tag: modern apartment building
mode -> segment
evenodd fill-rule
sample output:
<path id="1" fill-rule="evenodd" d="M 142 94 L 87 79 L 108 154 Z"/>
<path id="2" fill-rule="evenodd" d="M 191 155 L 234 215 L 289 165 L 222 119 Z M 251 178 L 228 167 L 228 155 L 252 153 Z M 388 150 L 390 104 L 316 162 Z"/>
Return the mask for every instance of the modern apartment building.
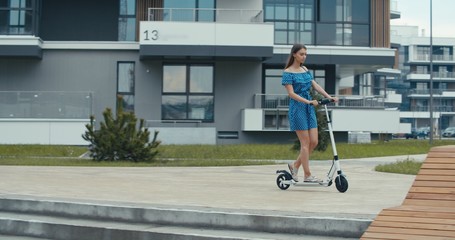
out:
<path id="1" fill-rule="evenodd" d="M 400 107 L 401 112 L 400 116 L 402 123 L 411 123 L 414 128 L 427 127 L 431 125 L 430 116 L 430 82 L 433 82 L 433 90 L 432 94 L 433 104 L 433 126 L 435 131 L 435 135 L 440 135 L 441 130 L 455 125 L 455 60 L 454 56 L 455 38 L 443 38 L 433 37 L 431 47 L 429 34 L 424 32 L 419 34 L 418 26 L 391 26 L 391 36 L 392 42 L 400 44 L 399 51 L 399 67 L 402 71 L 402 77 L 398 84 L 393 87 L 403 95 L 403 101 Z M 432 51 L 432 61 L 429 59 Z"/>
<path id="2" fill-rule="evenodd" d="M 331 109 L 334 130 L 337 136 L 346 139 L 349 131 L 363 131 L 373 134 L 399 132 L 399 111 L 386 109 L 384 102 L 385 79 L 394 65 L 396 51 L 390 47 L 390 19 L 399 17 L 399 12 L 390 10 L 390 0 L 127 0 L 0 0 L 0 143 L 81 144 L 88 144 L 80 138 L 92 113 L 98 121 L 103 121 L 102 112 L 107 108 L 116 109 L 117 96 L 122 96 L 124 109 L 135 112 L 138 118 L 146 119 L 149 130 L 158 130 L 163 144 L 285 143 L 294 141 L 295 135 L 287 125 L 288 98 L 281 84 L 281 75 L 292 44 L 303 43 L 307 45 L 309 54 L 306 64 L 318 82 L 329 93 L 340 97 L 340 102 Z"/>

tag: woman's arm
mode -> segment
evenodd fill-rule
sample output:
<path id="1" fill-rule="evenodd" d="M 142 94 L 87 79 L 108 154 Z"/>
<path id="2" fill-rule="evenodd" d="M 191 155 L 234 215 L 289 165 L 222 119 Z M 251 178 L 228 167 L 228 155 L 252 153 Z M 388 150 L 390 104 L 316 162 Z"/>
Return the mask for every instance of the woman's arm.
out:
<path id="1" fill-rule="evenodd" d="M 297 101 L 302 102 L 308 104 L 316 104 L 317 106 L 317 101 L 315 100 L 311 101 L 302 97 L 295 93 L 292 85 L 290 84 L 286 84 L 285 87 L 288 93 L 289 97 Z"/>
<path id="2" fill-rule="evenodd" d="M 312 85 L 314 89 L 325 97 L 329 99 L 331 99 L 335 101 L 336 103 L 338 100 L 338 98 L 330 96 L 315 80 L 312 80 Z"/>

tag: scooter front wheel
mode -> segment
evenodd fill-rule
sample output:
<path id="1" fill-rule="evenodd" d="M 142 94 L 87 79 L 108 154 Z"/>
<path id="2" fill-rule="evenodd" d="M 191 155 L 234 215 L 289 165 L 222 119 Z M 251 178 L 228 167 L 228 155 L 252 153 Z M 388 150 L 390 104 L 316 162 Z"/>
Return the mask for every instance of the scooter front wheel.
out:
<path id="1" fill-rule="evenodd" d="M 346 192 L 348 188 L 348 182 L 346 178 L 342 175 L 338 175 L 335 179 L 335 184 L 338 191 L 342 193 Z"/>
<path id="2" fill-rule="evenodd" d="M 287 184 L 283 182 L 291 179 L 287 179 L 286 174 L 282 173 L 278 175 L 276 181 L 277 186 L 282 190 L 285 190 L 289 188 L 290 186 L 290 184 Z"/>

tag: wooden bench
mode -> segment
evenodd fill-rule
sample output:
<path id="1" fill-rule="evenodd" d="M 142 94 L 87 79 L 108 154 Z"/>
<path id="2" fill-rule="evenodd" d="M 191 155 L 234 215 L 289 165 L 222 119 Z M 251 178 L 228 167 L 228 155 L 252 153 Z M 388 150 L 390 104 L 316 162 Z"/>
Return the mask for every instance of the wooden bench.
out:
<path id="1" fill-rule="evenodd" d="M 414 240 L 425 239 L 455 239 L 455 146 L 442 146 L 440 147 L 433 147 L 428 154 L 406 197 L 401 206 L 386 209 L 382 210 L 361 237 L 362 240 L 377 239 L 410 239 Z"/>

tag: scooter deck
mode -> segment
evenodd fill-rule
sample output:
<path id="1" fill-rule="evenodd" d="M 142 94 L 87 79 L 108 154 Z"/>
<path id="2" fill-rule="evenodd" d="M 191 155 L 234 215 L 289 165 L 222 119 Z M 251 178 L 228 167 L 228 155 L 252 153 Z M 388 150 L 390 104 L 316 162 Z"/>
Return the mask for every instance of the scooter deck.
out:
<path id="1" fill-rule="evenodd" d="M 314 182 L 296 181 L 291 178 L 292 179 L 282 181 L 282 183 L 295 186 L 322 186 L 326 187 L 329 186 L 328 182 L 326 181 Z M 292 175 L 286 170 L 277 170 L 276 172 L 277 174 L 284 173 L 290 176 Z"/>

